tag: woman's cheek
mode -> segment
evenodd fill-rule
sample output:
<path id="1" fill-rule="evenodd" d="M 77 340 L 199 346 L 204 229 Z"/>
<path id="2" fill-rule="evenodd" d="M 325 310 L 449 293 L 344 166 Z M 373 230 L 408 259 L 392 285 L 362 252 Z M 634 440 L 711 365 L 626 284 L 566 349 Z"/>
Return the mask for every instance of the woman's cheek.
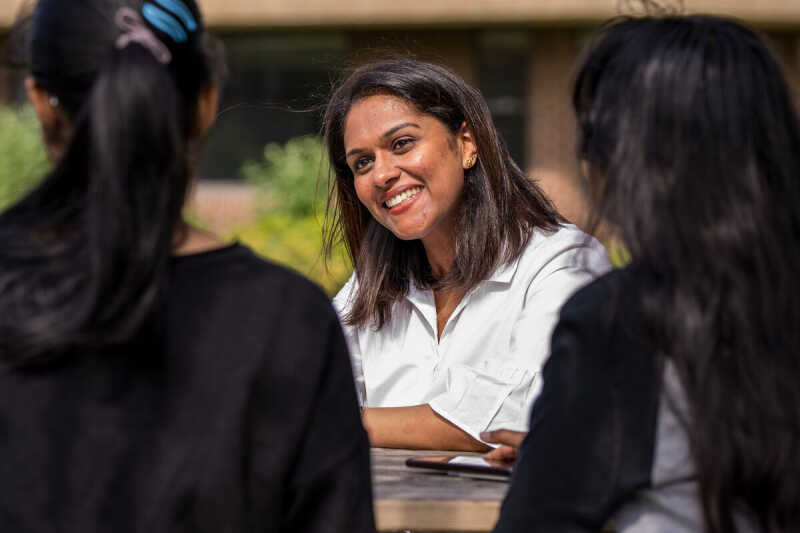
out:
<path id="1" fill-rule="evenodd" d="M 409 170 L 417 177 L 427 180 L 431 173 L 434 169 L 430 168 L 429 162 L 424 152 L 421 152 L 416 154 L 409 160 L 408 165 Z"/>
<path id="2" fill-rule="evenodd" d="M 361 203 L 371 211 L 371 207 L 369 204 L 369 191 L 367 190 L 368 186 L 363 180 L 363 177 L 355 177 L 354 187 L 357 197 Z"/>

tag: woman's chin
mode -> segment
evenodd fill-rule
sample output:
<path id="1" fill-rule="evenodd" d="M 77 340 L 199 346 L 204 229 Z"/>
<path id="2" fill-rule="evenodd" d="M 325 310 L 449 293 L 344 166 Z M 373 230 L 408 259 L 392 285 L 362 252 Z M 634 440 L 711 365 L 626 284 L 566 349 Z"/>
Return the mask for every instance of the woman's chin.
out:
<path id="1" fill-rule="evenodd" d="M 394 236 L 400 240 L 407 241 L 417 240 L 421 239 L 421 235 L 417 233 L 413 232 L 403 232 L 395 231 L 390 229 Z"/>

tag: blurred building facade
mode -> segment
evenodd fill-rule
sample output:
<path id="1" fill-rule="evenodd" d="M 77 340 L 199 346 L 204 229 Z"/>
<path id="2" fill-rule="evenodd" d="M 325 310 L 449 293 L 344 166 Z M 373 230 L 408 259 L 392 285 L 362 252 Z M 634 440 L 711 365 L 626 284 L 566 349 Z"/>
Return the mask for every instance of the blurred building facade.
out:
<path id="1" fill-rule="evenodd" d="M 209 26 L 225 42 L 231 74 L 223 94 L 222 112 L 209 142 L 201 172 L 203 178 L 236 180 L 243 161 L 259 158 L 266 142 L 281 142 L 298 135 L 318 133 L 320 109 L 331 86 L 342 69 L 372 58 L 396 55 L 417 57 L 446 64 L 482 91 L 514 157 L 545 188 L 568 218 L 580 223 L 586 208 L 573 149 L 575 129 L 569 102 L 569 88 L 575 60 L 584 41 L 599 22 L 620 13 L 636 13 L 637 0 L 404 0 L 302 0 L 200 0 Z M 685 11 L 721 14 L 740 18 L 764 31 L 783 62 L 796 92 L 800 94 L 800 0 L 685 0 Z M 20 99 L 19 76 L 6 72 L 0 78 L 0 100 Z M 9 29 L 23 0 L 0 0 L 0 33 Z M 680 2 L 661 1 L 673 7 Z"/>

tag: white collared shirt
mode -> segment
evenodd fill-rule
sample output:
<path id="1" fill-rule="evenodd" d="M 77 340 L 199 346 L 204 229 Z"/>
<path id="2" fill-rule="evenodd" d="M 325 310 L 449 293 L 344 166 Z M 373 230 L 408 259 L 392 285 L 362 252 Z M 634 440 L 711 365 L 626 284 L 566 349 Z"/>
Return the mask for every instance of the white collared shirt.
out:
<path id="1" fill-rule="evenodd" d="M 352 358 L 359 399 L 363 407 L 390 407 L 429 404 L 433 410 L 478 440 L 480 431 L 503 428 L 527 431 L 529 408 L 540 391 L 540 373 L 550 349 L 550 337 L 561 307 L 572 293 L 610 268 L 605 250 L 598 242 L 571 225 L 566 225 L 551 234 L 535 230 L 526 249 L 518 259 L 495 270 L 490 277 L 468 292 L 450 316 L 438 341 L 436 312 L 433 291 L 411 287 L 407 296 L 394 304 L 390 321 L 377 331 L 371 327 L 344 327 Z M 357 284 L 354 274 L 334 299 L 334 304 L 341 317 L 347 312 Z"/>

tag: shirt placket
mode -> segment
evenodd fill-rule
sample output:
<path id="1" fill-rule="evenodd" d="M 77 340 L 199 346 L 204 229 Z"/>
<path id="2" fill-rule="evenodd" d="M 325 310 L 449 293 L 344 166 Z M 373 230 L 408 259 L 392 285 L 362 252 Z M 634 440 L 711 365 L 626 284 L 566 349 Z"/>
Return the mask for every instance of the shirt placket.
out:
<path id="1" fill-rule="evenodd" d="M 432 364 L 432 372 L 434 380 L 437 379 L 441 371 L 441 354 L 437 339 L 435 302 L 433 292 L 429 290 L 424 290 L 412 289 L 407 297 L 408 299 L 416 309 L 422 319 L 428 340 L 429 354 L 428 364 Z"/>
<path id="2" fill-rule="evenodd" d="M 432 349 L 436 359 L 435 365 L 433 371 L 434 377 L 438 379 L 446 357 L 448 352 L 448 347 L 451 342 L 452 333 L 459 316 L 473 293 L 471 289 L 462 299 L 456 307 L 444 327 L 440 339 L 434 338 L 432 342 Z"/>
<path id="3" fill-rule="evenodd" d="M 433 355 L 434 362 L 433 373 L 434 378 L 438 379 L 440 373 L 441 365 L 441 359 L 440 348 L 439 344 L 434 337 L 431 341 L 431 351 Z"/>

